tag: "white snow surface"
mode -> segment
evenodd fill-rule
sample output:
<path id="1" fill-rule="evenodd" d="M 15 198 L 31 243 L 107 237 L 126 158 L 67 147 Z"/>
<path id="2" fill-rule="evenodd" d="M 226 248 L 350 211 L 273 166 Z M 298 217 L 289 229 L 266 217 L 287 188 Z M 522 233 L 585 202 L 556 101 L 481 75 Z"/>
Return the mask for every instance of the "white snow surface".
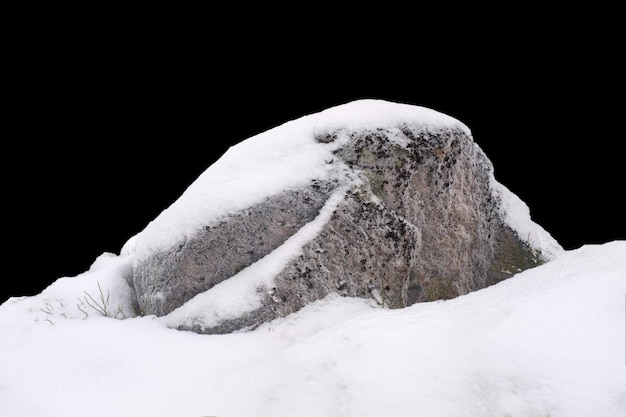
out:
<path id="1" fill-rule="evenodd" d="M 172 206 L 125 244 L 119 255 L 104 253 L 87 272 L 73 278 L 61 278 L 37 296 L 11 299 L 0 306 L 0 416 L 314 416 L 503 416 L 614 416 L 626 410 L 624 383 L 623 293 L 626 282 L 626 241 L 564 252 L 552 237 L 530 219 L 528 206 L 493 178 L 491 182 L 505 221 L 534 247 L 555 260 L 487 289 L 445 302 L 421 304 L 402 310 L 388 311 L 367 300 L 330 296 L 295 314 L 246 333 L 217 336 L 200 335 L 168 329 L 180 325 L 210 325 L 258 307 L 260 285 L 270 288 L 274 276 L 321 230 L 342 197 L 341 186 L 316 217 L 272 253 L 207 292 L 200 294 L 166 317 L 135 317 L 127 282 L 136 263 L 156 250 L 166 249 L 231 212 L 244 209 L 283 190 L 308 184 L 311 179 L 340 178 L 346 188 L 355 178 L 342 163 L 327 163 L 352 130 L 382 129 L 391 133 L 405 123 L 422 124 L 426 130 L 453 126 L 470 133 L 465 124 L 431 109 L 373 100 L 361 100 L 292 121 L 236 145 L 198 178 Z M 316 142 L 316 135 L 338 132 L 338 140 L 328 144 Z"/>
<path id="2" fill-rule="evenodd" d="M 341 201 L 345 192 L 345 188 L 339 188 L 331 196 L 322 208 L 316 218 L 302 227 L 292 236 L 272 252 L 230 278 L 216 285 L 209 290 L 199 294 L 168 315 L 164 319 L 169 327 L 201 328 L 202 330 L 219 325 L 222 321 L 239 317 L 246 313 L 251 312 L 261 307 L 264 294 L 260 293 L 259 288 L 263 288 L 268 292 L 274 285 L 274 278 L 286 267 L 289 262 L 300 254 L 303 246 L 318 235 L 324 226 L 330 219 L 337 206 Z"/>
<path id="3" fill-rule="evenodd" d="M 140 261 L 156 251 L 165 250 L 193 235 L 204 226 L 214 224 L 227 214 L 250 207 L 267 197 L 285 190 L 309 184 L 312 179 L 323 179 L 336 178 L 343 175 L 343 165 L 326 163 L 337 158 L 331 153 L 343 144 L 341 139 L 328 144 L 319 142 L 314 138 L 322 132 L 341 132 L 382 128 L 393 129 L 406 123 L 422 125 L 426 128 L 457 127 L 470 134 L 469 129 L 456 119 L 428 108 L 379 100 L 358 100 L 289 122 L 250 138 L 232 147 L 191 184 L 181 197 L 149 224 L 136 238 L 136 262 Z"/>
<path id="4" fill-rule="evenodd" d="M 419 106 L 390 102 L 382 100 L 359 100 L 327 109 L 319 113 L 314 129 L 316 134 L 321 134 L 325 132 L 370 130 L 381 128 L 395 127 L 406 124 L 424 125 L 434 127 L 459 128 L 469 135 L 471 134 L 470 129 L 458 120 L 435 110 Z"/>
<path id="5" fill-rule="evenodd" d="M 535 250 L 539 252 L 548 260 L 553 259 L 559 254 L 563 252 L 562 246 L 542 227 L 531 220 L 530 210 L 526 203 L 522 201 L 519 197 L 502 184 L 496 181 L 492 175 L 491 180 L 491 187 L 494 193 L 500 202 L 499 210 L 504 222 Z"/>
<path id="6" fill-rule="evenodd" d="M 168 329 L 164 319 L 132 316 L 129 311 L 128 289 L 124 277 L 128 274 L 134 254 L 102 255 L 88 272 L 73 278 L 61 278 L 38 296 L 11 299 L 0 306 L 0 415 L 15 417 L 103 417 L 118 416 L 147 417 L 212 416 L 305 417 L 430 416 L 613 417 L 626 415 L 625 321 L 626 240 L 564 252 L 549 263 L 521 273 L 494 286 L 452 300 L 418 304 L 399 310 L 383 309 L 366 300 L 330 296 L 290 316 L 268 323 L 251 332 L 226 335 L 202 335 Z M 98 300 L 99 287 L 110 296 L 110 305 L 122 306 L 129 318 L 124 320 L 103 317 L 87 306 L 88 318 L 77 307 L 85 290 Z"/>

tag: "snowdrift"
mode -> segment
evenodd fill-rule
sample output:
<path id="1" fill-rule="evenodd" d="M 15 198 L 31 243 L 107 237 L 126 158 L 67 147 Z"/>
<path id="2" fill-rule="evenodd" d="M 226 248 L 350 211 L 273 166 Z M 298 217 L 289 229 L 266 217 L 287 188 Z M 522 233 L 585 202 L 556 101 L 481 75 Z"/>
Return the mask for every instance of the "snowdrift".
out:
<path id="1" fill-rule="evenodd" d="M 613 417 L 626 414 L 624 293 L 626 288 L 626 242 L 614 242 L 565 252 L 549 263 L 526 271 L 496 285 L 452 300 L 417 304 L 402 310 L 387 310 L 367 300 L 330 296 L 289 316 L 264 325 L 253 332 L 210 336 L 167 329 L 163 319 L 152 316 L 131 318 L 125 280 L 133 256 L 104 255 L 90 271 L 74 278 L 62 278 L 38 296 L 11 299 L 0 306 L 0 415 L 17 417 L 36 416 L 243 416 L 477 416 Z M 106 302 L 111 316 L 122 310 L 128 319 L 105 317 L 86 301 L 97 304 Z"/>

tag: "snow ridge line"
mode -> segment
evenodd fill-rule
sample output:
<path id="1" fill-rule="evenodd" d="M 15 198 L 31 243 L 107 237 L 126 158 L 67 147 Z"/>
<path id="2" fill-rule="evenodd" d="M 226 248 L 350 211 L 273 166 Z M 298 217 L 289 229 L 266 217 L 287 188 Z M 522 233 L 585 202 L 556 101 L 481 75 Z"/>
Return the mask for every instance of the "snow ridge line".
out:
<path id="1" fill-rule="evenodd" d="M 338 187 L 331 195 L 320 210 L 318 215 L 311 221 L 303 226 L 280 246 L 267 255 L 242 270 L 230 278 L 199 294 L 169 314 L 161 318 L 168 327 L 199 327 L 204 329 L 218 325 L 223 321 L 239 317 L 243 314 L 251 312 L 261 307 L 264 294 L 270 291 L 274 284 L 274 279 L 287 265 L 291 261 L 300 254 L 303 247 L 317 236 L 329 221 L 352 184 L 348 183 Z"/>

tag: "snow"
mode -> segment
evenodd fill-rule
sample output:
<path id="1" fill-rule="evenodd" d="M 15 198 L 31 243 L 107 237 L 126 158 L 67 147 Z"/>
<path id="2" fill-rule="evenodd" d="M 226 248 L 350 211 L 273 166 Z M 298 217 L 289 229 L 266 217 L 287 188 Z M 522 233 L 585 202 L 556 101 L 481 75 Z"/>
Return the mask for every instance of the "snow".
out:
<path id="1" fill-rule="evenodd" d="M 421 107 L 378 100 L 358 100 L 294 120 L 250 138 L 232 147 L 215 163 L 208 168 L 169 208 L 165 210 L 136 237 L 136 261 L 140 262 L 155 251 L 164 250 L 193 235 L 204 226 L 214 224 L 227 214 L 248 208 L 267 197 L 285 190 L 309 184 L 312 179 L 338 178 L 344 174 L 343 166 L 339 163 L 329 164 L 325 162 L 336 159 L 332 153 L 344 142 L 340 140 L 329 143 L 321 143 L 314 138 L 322 132 L 344 131 L 353 129 L 394 128 L 409 123 L 433 127 L 458 127 L 470 135 L 469 129 L 456 119 L 433 110 Z"/>
<path id="2" fill-rule="evenodd" d="M 141 317 L 134 311 L 128 284 L 135 264 L 156 250 L 165 249 L 234 211 L 245 209 L 280 191 L 308 184 L 311 179 L 340 179 L 345 188 L 355 179 L 340 162 L 327 163 L 352 130 L 383 128 L 392 133 L 405 123 L 418 123 L 426 128 L 458 128 L 470 133 L 463 123 L 428 108 L 364 99 L 295 120 L 236 145 L 197 179 L 174 204 L 125 244 L 119 255 L 104 253 L 87 272 L 72 278 L 61 278 L 37 296 L 12 298 L 0 306 L 0 416 L 151 416 L 412 416 L 618 416 L 626 413 L 626 390 L 624 382 L 624 291 L 626 287 L 626 242 L 615 242 L 564 252 L 549 234 L 531 220 L 528 206 L 493 178 L 492 186 L 506 222 L 535 248 L 554 260 L 549 263 L 519 274 L 495 286 L 447 301 L 418 304 L 402 310 L 387 310 L 374 301 L 332 295 L 289 316 L 266 324 L 251 332 L 209 336 L 170 329 L 179 325 L 208 324 L 254 310 L 259 304 L 258 287 L 271 288 L 275 276 L 327 222 L 345 190 L 340 186 L 317 216 L 272 253 L 164 317 Z M 331 132 L 343 133 L 332 143 L 318 143 L 315 136 Z"/>
<path id="3" fill-rule="evenodd" d="M 24 308 L 30 320 L 37 322 L 45 322 L 51 325 L 70 319 L 76 319 L 89 318 L 100 315 L 97 310 L 89 306 L 88 302 L 96 307 L 103 304 L 102 298 L 107 299 L 112 315 L 119 310 L 119 316 L 134 317 L 130 289 L 126 278 L 132 276 L 133 257 L 104 253 L 96 259 L 88 271 L 77 276 L 60 278 L 38 295 L 33 297 L 24 297 L 7 301 L 3 306 L 19 302 L 28 305 Z"/>
<path id="4" fill-rule="evenodd" d="M 399 103 L 392 103 L 382 100 L 375 100 L 367 99 L 354 101 L 343 105 L 336 106 L 320 112 L 315 127 L 315 132 L 320 135 L 324 132 L 368 130 L 389 127 L 394 127 L 406 124 L 414 124 L 448 128 L 461 128 L 466 134 L 471 135 L 470 129 L 461 122 L 454 118 L 429 108 Z"/>
<path id="5" fill-rule="evenodd" d="M 492 174 L 491 181 L 491 187 L 494 193 L 500 201 L 499 210 L 504 222 L 534 249 L 539 252 L 548 260 L 553 259 L 559 254 L 563 252 L 563 248 L 543 227 L 532 221 L 529 207 L 521 199 L 502 184 L 496 181 Z"/>
<path id="6" fill-rule="evenodd" d="M 73 305 L 85 290 L 96 296 L 99 283 L 104 291 L 110 290 L 111 303 L 127 304 L 124 278 L 134 255 L 104 255 L 89 271 L 76 277 L 60 279 L 38 296 L 11 299 L 0 306 L 0 415 L 17 417 L 34 416 L 66 417 L 81 416 L 275 416 L 453 416 L 484 417 L 495 416 L 612 417 L 626 415 L 625 340 L 626 240 L 561 252 L 552 262 L 521 273 L 494 286 L 447 301 L 417 304 L 401 310 L 382 309 L 372 301 L 332 296 L 308 306 L 296 314 L 266 324 L 251 332 L 226 335 L 202 335 L 168 329 L 164 320 L 149 316 L 118 320 L 91 313 L 86 319 Z M 48 302 L 52 315 L 42 311 Z"/>
<path id="7" fill-rule="evenodd" d="M 263 287 L 269 292 L 274 285 L 274 279 L 287 265 L 290 261 L 300 254 L 303 246 L 319 234 L 324 226 L 330 219 L 337 206 L 342 200 L 346 190 L 342 187 L 333 193 L 322 208 L 315 219 L 302 227 L 281 245 L 266 256 L 241 271 L 232 277 L 214 286 L 208 291 L 199 294 L 174 311 L 164 318 L 169 327 L 176 328 L 183 325 L 187 328 L 204 328 L 216 326 L 223 320 L 234 319 L 261 307 L 263 296 L 258 289 Z"/>
<path id="8" fill-rule="evenodd" d="M 332 158 L 333 145 L 318 144 L 309 132 L 311 132 L 313 117 L 303 117 L 248 139 L 232 147 L 217 161 L 212 165 L 168 208 L 164 211 L 143 230 L 136 239 L 137 262 L 148 256 L 155 250 L 166 249 L 188 236 L 192 236 L 202 226 L 213 224 L 226 214 L 247 208 L 261 201 L 266 197 L 287 189 L 308 184 L 314 178 L 328 178 L 333 167 L 323 162 Z"/>

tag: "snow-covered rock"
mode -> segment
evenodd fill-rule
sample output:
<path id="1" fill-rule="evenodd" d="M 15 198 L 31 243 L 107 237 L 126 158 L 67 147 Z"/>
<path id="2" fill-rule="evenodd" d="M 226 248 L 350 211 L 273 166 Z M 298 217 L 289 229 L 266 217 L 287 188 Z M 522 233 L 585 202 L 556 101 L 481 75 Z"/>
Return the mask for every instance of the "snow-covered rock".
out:
<path id="1" fill-rule="evenodd" d="M 383 306 L 403 307 L 422 301 L 456 297 L 498 282 L 522 270 L 543 263 L 562 250 L 546 231 L 531 221 L 527 206 L 494 179 L 492 165 L 473 140 L 469 129 L 459 121 L 430 109 L 375 100 L 360 100 L 293 121 L 237 144 L 197 179 L 181 197 L 135 238 L 133 287 L 138 310 L 145 314 L 167 315 L 166 322 L 173 327 L 207 333 L 224 333 L 256 326 L 294 312 L 331 294 L 374 299 Z"/>

